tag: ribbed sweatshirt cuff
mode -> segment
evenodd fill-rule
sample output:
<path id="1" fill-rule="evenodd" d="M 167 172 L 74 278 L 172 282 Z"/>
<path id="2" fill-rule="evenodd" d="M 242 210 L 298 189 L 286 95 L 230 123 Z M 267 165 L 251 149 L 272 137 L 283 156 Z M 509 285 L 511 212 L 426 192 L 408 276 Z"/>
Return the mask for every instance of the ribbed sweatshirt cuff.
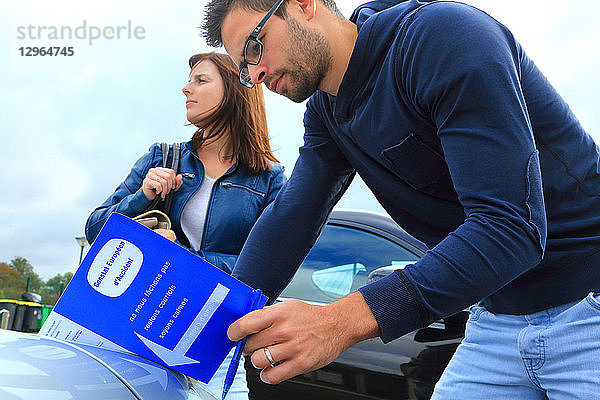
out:
<path id="1" fill-rule="evenodd" d="M 427 325 L 429 318 L 425 317 L 428 313 L 422 304 L 417 299 L 415 289 L 402 271 L 397 271 L 387 276 L 359 289 L 376 319 L 381 332 L 381 339 L 385 344 L 407 333 Z"/>

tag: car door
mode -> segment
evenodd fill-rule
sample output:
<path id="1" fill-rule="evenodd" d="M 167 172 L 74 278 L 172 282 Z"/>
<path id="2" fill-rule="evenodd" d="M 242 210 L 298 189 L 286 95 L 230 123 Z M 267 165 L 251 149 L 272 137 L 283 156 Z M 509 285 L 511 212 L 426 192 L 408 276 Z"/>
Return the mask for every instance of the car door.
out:
<path id="1" fill-rule="evenodd" d="M 253 391 L 260 394 L 257 399 L 276 398 L 276 390 L 288 400 L 312 398 L 333 400 L 356 399 L 428 399 L 434 386 L 462 337 L 462 330 L 450 333 L 443 320 L 423 329 L 411 333 L 385 345 L 377 338 L 360 343 L 350 348 L 329 365 L 316 371 L 296 377 L 277 386 L 277 390 L 259 384 Z M 370 273 L 382 267 L 391 265 L 402 268 L 418 260 L 426 249 L 403 239 L 406 234 L 389 228 L 390 219 L 379 225 L 376 218 L 367 224 L 361 213 L 345 213 L 344 218 L 331 218 L 291 282 L 281 294 L 280 299 L 293 298 L 316 304 L 328 304 L 364 286 Z M 457 317 L 463 322 L 464 315 Z"/>

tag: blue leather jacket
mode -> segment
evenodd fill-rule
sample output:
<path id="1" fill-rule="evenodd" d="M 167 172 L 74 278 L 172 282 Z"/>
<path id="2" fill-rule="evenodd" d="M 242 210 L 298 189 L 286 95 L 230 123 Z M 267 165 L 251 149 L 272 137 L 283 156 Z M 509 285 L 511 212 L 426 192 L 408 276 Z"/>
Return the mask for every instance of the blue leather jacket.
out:
<path id="1" fill-rule="evenodd" d="M 228 272 L 232 270 L 238 255 L 253 225 L 264 209 L 274 199 L 286 180 L 283 166 L 277 163 L 271 163 L 272 170 L 266 171 L 259 175 L 254 175 L 243 165 L 236 163 L 222 176 L 217 179 L 212 191 L 206 217 L 201 248 L 197 253 L 211 263 Z M 159 143 L 155 143 L 144 156 L 137 160 L 127 177 L 107 199 L 89 215 L 85 228 L 86 236 L 90 243 L 95 239 L 107 218 L 113 212 L 117 212 L 133 218 L 143 212 L 151 203 L 145 196 L 141 188 L 142 182 L 150 168 L 162 165 L 162 154 Z M 191 197 L 201 186 L 204 176 L 204 166 L 189 142 L 182 145 L 179 172 L 184 176 L 182 185 L 174 195 L 170 218 L 179 243 L 189 248 L 189 241 L 183 232 L 181 226 L 182 211 Z"/>

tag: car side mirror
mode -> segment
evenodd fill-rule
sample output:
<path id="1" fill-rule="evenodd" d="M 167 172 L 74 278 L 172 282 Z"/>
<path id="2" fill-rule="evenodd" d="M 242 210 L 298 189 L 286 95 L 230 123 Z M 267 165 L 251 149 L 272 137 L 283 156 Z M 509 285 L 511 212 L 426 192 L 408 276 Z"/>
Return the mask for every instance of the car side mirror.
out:
<path id="1" fill-rule="evenodd" d="M 378 268 L 374 270 L 368 275 L 367 280 L 367 285 L 374 282 L 389 275 L 395 271 L 403 269 L 407 265 L 389 265 Z"/>

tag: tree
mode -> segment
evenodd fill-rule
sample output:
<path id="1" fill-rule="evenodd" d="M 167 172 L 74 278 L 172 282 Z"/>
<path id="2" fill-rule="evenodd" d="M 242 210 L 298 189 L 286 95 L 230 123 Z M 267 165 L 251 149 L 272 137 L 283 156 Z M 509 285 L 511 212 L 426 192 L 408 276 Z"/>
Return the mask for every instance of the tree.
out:
<path id="1" fill-rule="evenodd" d="M 65 288 L 70 281 L 74 273 L 68 272 L 63 274 L 58 274 L 48 280 L 45 284 L 46 288 L 52 289 L 57 292 L 59 292 Z"/>
<path id="2" fill-rule="evenodd" d="M 9 264 L 14 270 L 18 272 L 22 279 L 26 281 L 29 277 L 29 291 L 35 292 L 40 290 L 43 286 L 43 282 L 39 276 L 34 270 L 34 267 L 30 264 L 28 260 L 22 257 L 16 256 Z M 23 291 L 25 291 L 25 287 L 23 287 Z"/>
<path id="3" fill-rule="evenodd" d="M 0 262 L 0 297 L 3 298 L 16 299 L 20 299 L 20 295 L 24 292 L 26 285 L 19 272 L 15 270 L 13 266 L 8 264 L 4 262 Z"/>
<path id="4" fill-rule="evenodd" d="M 74 275 L 70 272 L 56 275 L 44 282 L 35 271 L 34 268 L 26 258 L 16 256 L 10 263 L 0 262 L 0 298 L 4 298 L 16 300 L 21 299 L 21 294 L 25 292 L 28 278 L 30 279 L 29 291 L 37 293 L 41 295 L 43 304 L 54 305 Z"/>
<path id="5" fill-rule="evenodd" d="M 74 273 L 68 272 L 63 274 L 58 274 L 51 278 L 47 280 L 40 294 L 41 294 L 43 299 L 43 303 L 46 304 L 54 305 L 72 278 Z"/>

